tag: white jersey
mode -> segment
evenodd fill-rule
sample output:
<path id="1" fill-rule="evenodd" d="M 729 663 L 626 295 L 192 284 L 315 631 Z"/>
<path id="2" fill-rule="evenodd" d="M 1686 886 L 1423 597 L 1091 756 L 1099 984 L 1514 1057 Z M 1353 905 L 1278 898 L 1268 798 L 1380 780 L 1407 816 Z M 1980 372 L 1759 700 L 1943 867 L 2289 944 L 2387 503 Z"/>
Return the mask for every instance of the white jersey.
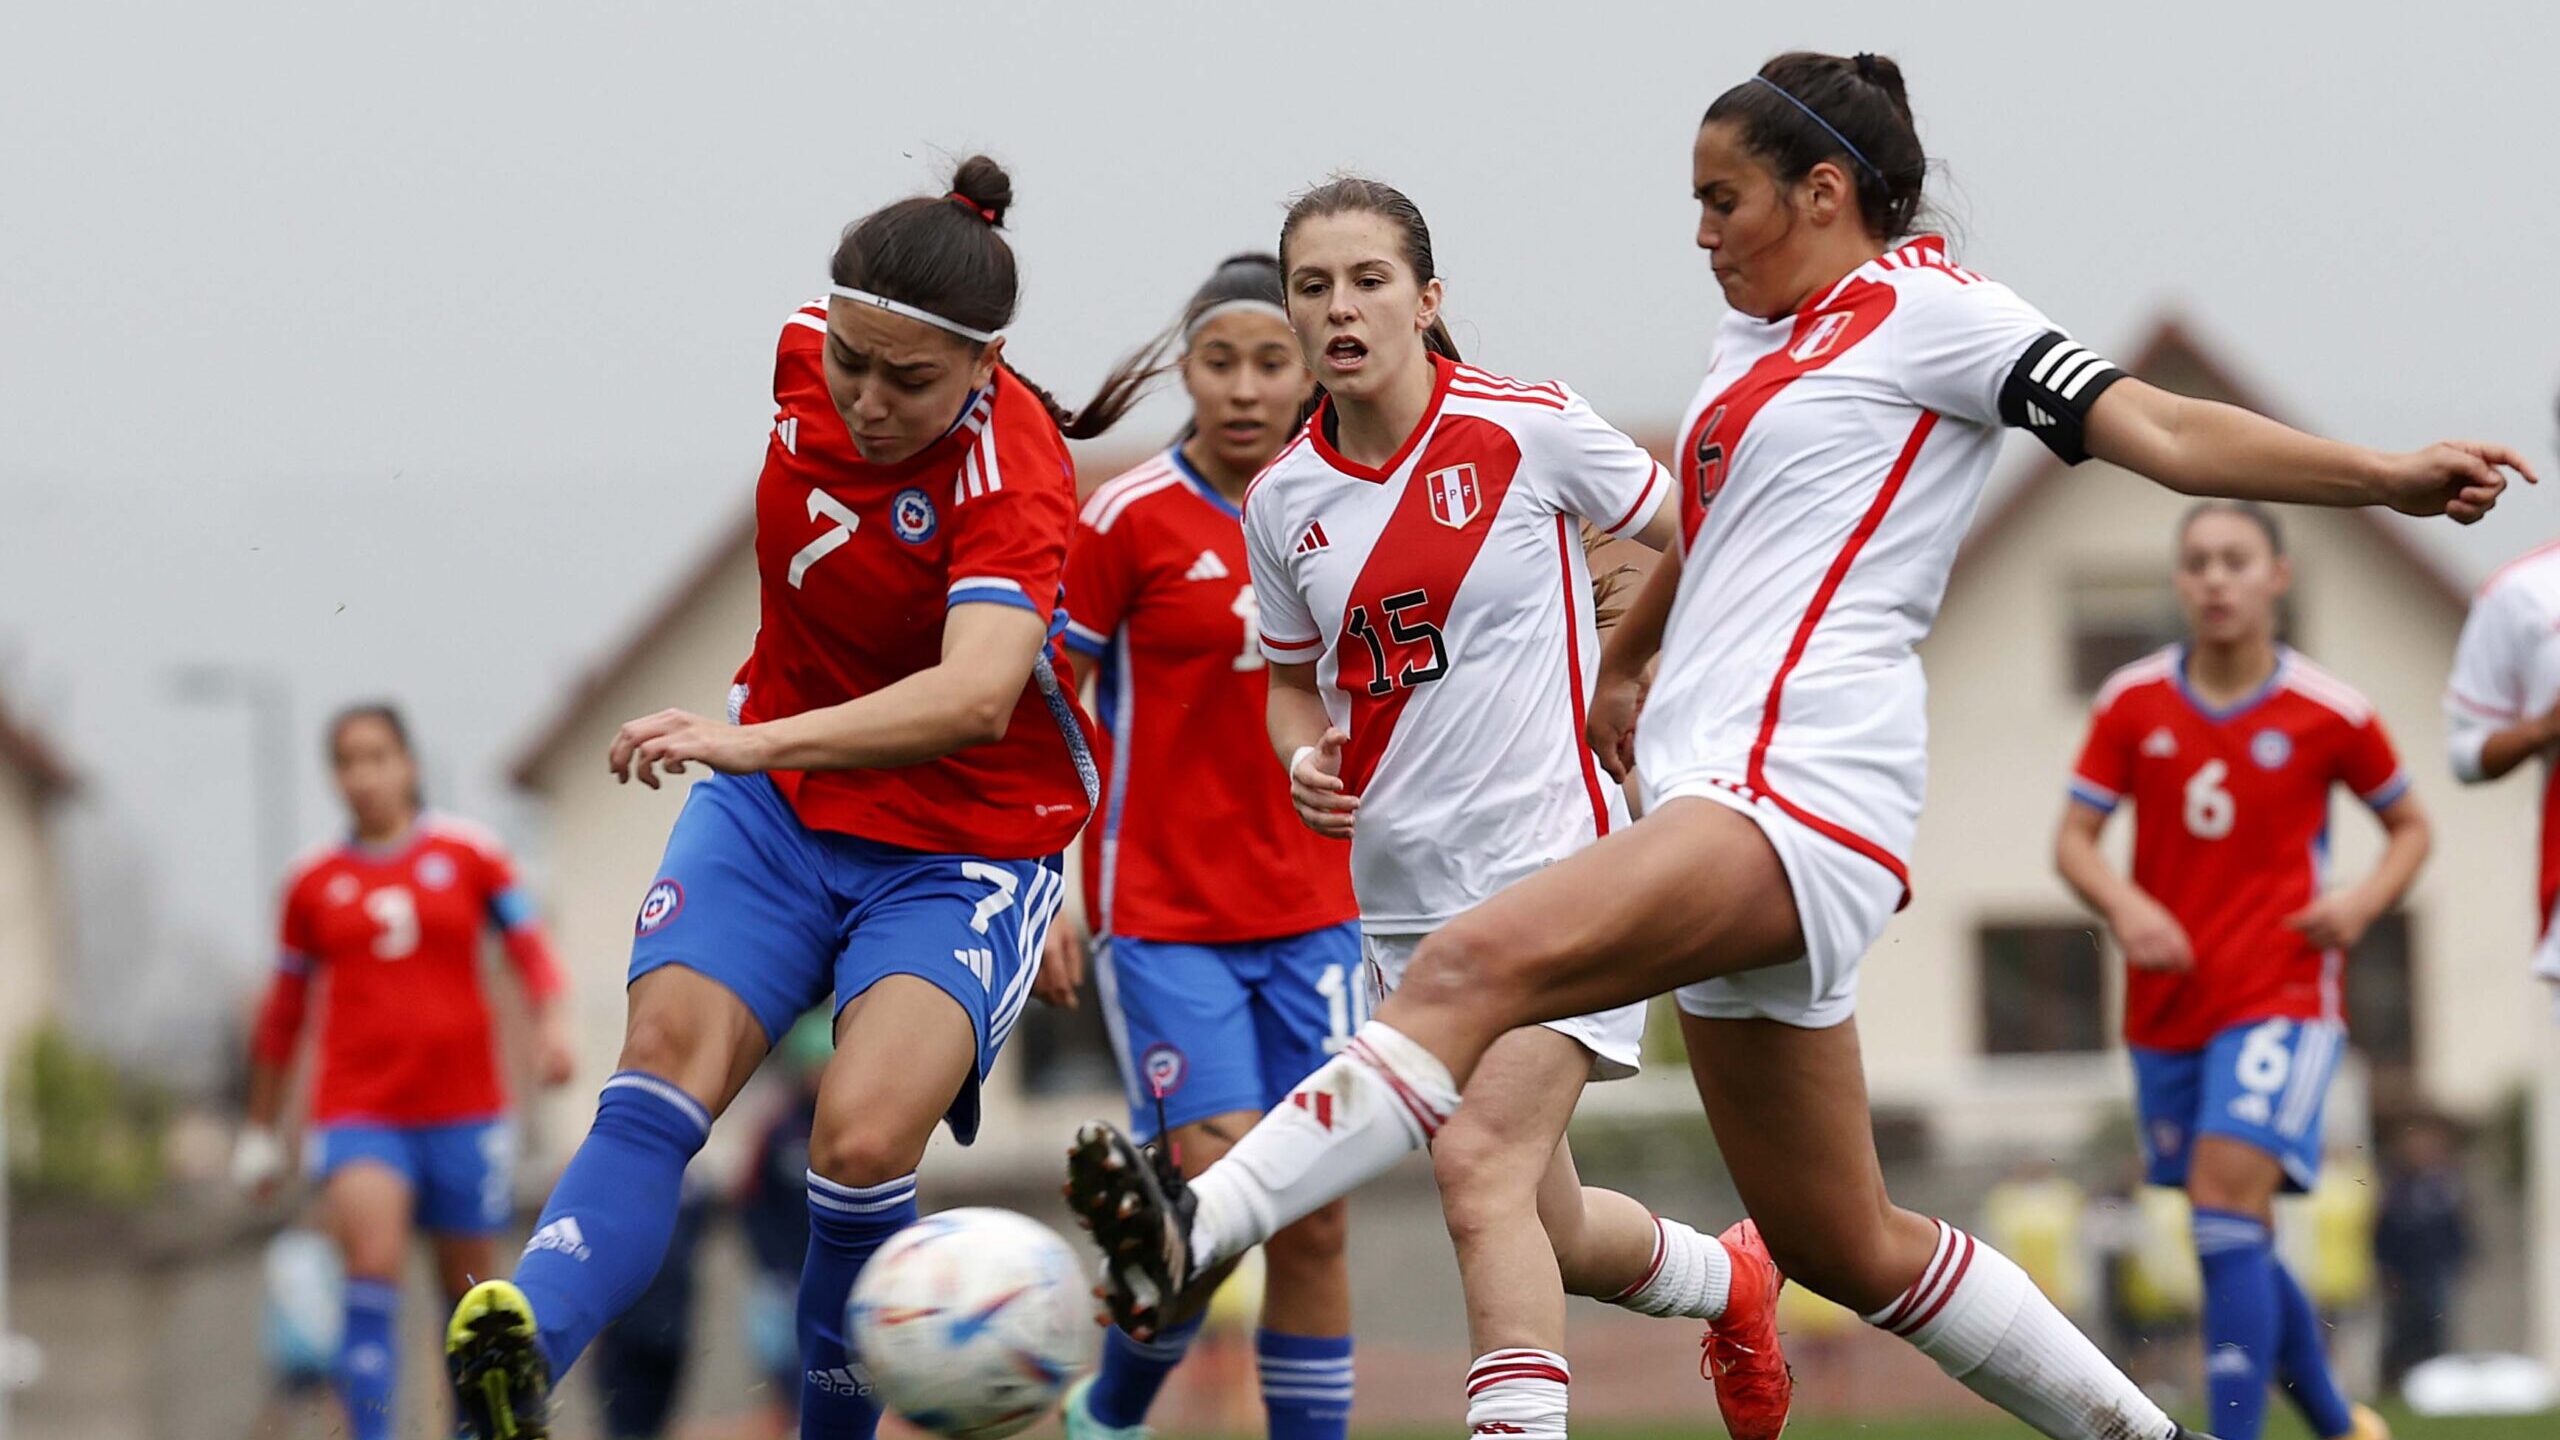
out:
<path id="1" fill-rule="evenodd" d="M 2444 700 L 2453 770 L 2465 781 L 2481 780 L 2482 746 L 2492 733 L 2560 706 L 2560 541 L 2531 552 L 2493 574 L 2475 599 L 2460 636 Z M 2560 763 L 2547 753 L 2542 759 L 2543 803 L 2537 897 L 2542 943 L 2534 968 L 2545 977 L 2560 982 Z"/>
<path id="2" fill-rule="evenodd" d="M 1582 521 L 1616 537 L 1642 530 L 1673 484 L 1668 471 L 1561 384 L 1527 384 L 1433 357 L 1438 377 L 1430 407 L 1400 452 L 1381 468 L 1353 464 L 1326 442 L 1322 412 L 1259 476 L 1246 499 L 1244 525 L 1264 653 L 1277 663 L 1312 663 L 1330 719 L 1349 736 L 1343 764 L 1347 789 L 1362 797 L 1350 862 L 1364 929 L 1376 935 L 1426 932 L 1514 880 L 1571 853 L 1625 820 L 1624 802 L 1584 743 L 1584 715 L 1598 660 Z"/>
<path id="3" fill-rule="evenodd" d="M 1793 316 L 1771 322 L 1734 312 L 1723 321 L 1711 367 L 1680 430 L 1683 567 L 1655 681 L 1637 735 L 1638 767 L 1650 794 L 1702 793 L 1706 787 L 1783 815 L 1886 868 L 1903 886 L 1925 782 L 1925 684 L 1915 646 L 1928 634 L 2006 423 L 2030 428 L 2067 460 L 2085 458 L 2078 441 L 2089 404 L 2123 372 L 2065 337 L 2010 289 L 1949 263 L 1941 242 L 1928 237 L 1862 266 Z"/>

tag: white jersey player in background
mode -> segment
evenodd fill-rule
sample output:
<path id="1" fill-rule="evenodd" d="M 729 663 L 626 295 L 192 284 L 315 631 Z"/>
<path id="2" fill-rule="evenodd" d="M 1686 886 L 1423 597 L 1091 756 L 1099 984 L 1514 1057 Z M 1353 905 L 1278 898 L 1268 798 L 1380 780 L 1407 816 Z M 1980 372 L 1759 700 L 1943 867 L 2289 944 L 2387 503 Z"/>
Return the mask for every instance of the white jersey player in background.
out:
<path id="1" fill-rule="evenodd" d="M 2539 757 L 2542 791 L 2531 972 L 2551 989 L 2554 1021 L 2560 1021 L 2560 541 L 2539 547 L 2496 571 L 2478 591 L 2460 636 L 2444 699 L 2452 770 L 2465 784 L 2499 781 Z M 2550 1044 L 2547 1030 L 2537 1048 L 2540 1057 L 2532 1107 L 2529 1233 L 2533 1234 L 2531 1300 L 2541 1357 L 2560 1357 L 2560 1048 Z"/>
<path id="2" fill-rule="evenodd" d="M 1281 228 L 1282 283 L 1291 326 L 1324 395 L 1305 428 L 1257 477 L 1244 502 L 1245 538 L 1269 679 L 1268 730 L 1301 818 L 1318 833 L 1349 841 L 1369 979 L 1377 994 L 1392 992 L 1414 947 L 1438 924 L 1627 823 L 1626 802 L 1582 741 L 1599 642 L 1583 530 L 1666 546 L 1678 520 L 1669 471 L 1562 385 L 1522 383 L 1461 363 L 1436 316 L 1441 296 L 1426 222 L 1406 195 L 1377 181 L 1344 177 L 1299 196 Z M 1468 1107 L 1445 1124 L 1418 1099 L 1408 1117 L 1426 1131 L 1464 1289 L 1475 1361 L 1467 1378 L 1467 1418 L 1480 1434 L 1566 1435 L 1570 1368 L 1561 1352 L 1568 1290 L 1650 1313 L 1713 1320 L 1706 1345 L 1729 1429 L 1743 1440 L 1776 1440 L 1791 1389 L 1775 1331 L 1776 1274 L 1747 1224 L 1720 1240 L 1580 1181 L 1563 1135 L 1586 1081 L 1633 1075 L 1639 1064 L 1645 1009 L 1639 1002 L 1516 1029 L 1496 1041 L 1468 1086 Z M 1081 1139 L 1075 1168 L 1087 1189 L 1106 1188 L 1112 1163 L 1143 1164 L 1118 1133 L 1096 1126 Z M 1342 1123 L 1330 1093 L 1293 1097 L 1317 1131 Z"/>
<path id="3" fill-rule="evenodd" d="M 1300 1094 L 1331 1098 L 1330 1130 L 1284 1105 L 1192 1184 L 1165 1188 L 1144 1166 L 1123 1164 L 1084 1206 L 1106 1243 L 1121 1306 L 1144 1309 L 1206 1264 L 1382 1172 L 1458 1106 L 1461 1088 L 1495 1040 L 1520 1024 L 1677 991 L 1698 1089 L 1737 1187 L 1786 1274 L 1903 1337 L 1984 1398 L 2061 1440 L 2159 1440 L 2187 1433 L 2096 1351 L 2010 1260 L 1957 1229 L 1892 1205 L 1875 1155 L 1854 1018 L 1855 968 L 1900 903 L 1924 778 L 1924 689 L 1915 646 L 1927 635 L 2004 425 L 2027 429 L 2069 462 L 2093 454 L 2185 493 L 2481 518 L 2523 460 L 2503 447 L 2464 442 L 2395 455 L 2307 436 L 2244 410 L 2157 391 L 2076 344 L 2013 292 L 1951 262 L 1938 241 L 1912 238 L 1927 164 L 1894 61 L 1798 53 L 1778 57 L 1711 105 L 1692 145 L 1698 236 L 1730 307 L 1679 451 L 1683 546 L 1652 573 L 1605 649 L 1589 734 L 1614 774 L 1636 764 L 1651 802 L 1646 816 L 1444 924 L 1416 949 L 1400 990 Z"/>

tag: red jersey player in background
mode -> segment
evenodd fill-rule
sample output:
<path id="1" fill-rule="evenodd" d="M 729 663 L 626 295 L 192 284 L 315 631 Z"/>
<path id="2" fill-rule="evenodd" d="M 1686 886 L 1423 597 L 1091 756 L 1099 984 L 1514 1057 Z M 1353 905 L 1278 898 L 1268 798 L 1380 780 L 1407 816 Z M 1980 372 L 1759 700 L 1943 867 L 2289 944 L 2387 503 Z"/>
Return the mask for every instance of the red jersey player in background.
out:
<path id="1" fill-rule="evenodd" d="M 401 715 L 387 703 L 342 710 L 326 730 L 335 778 L 350 819 L 350 835 L 301 861 L 284 890 L 279 963 L 254 1031 L 248 1117 L 234 1156 L 235 1177 L 253 1193 L 273 1190 L 284 1156 L 276 1131 L 314 980 L 322 996 L 305 1161 L 322 1188 L 328 1225 L 343 1255 L 345 1317 L 333 1376 L 355 1440 L 380 1440 L 394 1432 L 397 1294 L 414 1227 L 429 1233 L 448 1303 L 496 1267 L 496 1235 L 511 1215 L 515 1143 L 479 969 L 483 932 L 496 928 L 536 1015 L 541 1081 L 564 1084 L 575 1064 L 559 969 L 504 849 L 484 830 L 422 810 L 418 769 Z"/>
<path id="2" fill-rule="evenodd" d="M 830 292 L 784 322 L 772 376 L 777 411 L 755 495 L 761 623 L 723 721 L 667 710 L 622 726 L 606 757 L 617 777 L 653 786 L 698 764 L 713 773 L 692 788 L 636 917 L 625 1045 L 587 1136 L 554 1190 L 513 1279 L 484 1282 L 463 1299 L 447 1329 L 447 1361 L 482 1440 L 548 1436 L 547 1393 L 601 1327 L 643 1292 L 668 1249 L 685 1166 L 771 1047 L 807 1009 L 832 999 L 836 1048 L 820 1080 L 807 1177 L 810 1235 L 797 1308 L 804 1438 L 869 1440 L 881 1414 L 848 1337 L 847 1294 L 878 1245 L 916 1216 L 916 1169 L 938 1122 L 968 1144 L 980 1123 L 979 1087 L 1030 996 L 1045 933 L 1065 892 L 1059 854 L 1083 824 L 1097 791 L 1088 722 L 1059 677 L 1058 601 L 1077 498 L 1066 441 L 1105 431 L 1138 388 L 1128 368 L 1072 416 L 1008 367 L 1000 332 L 1016 315 L 1019 277 L 1001 225 L 1013 198 L 1009 175 L 979 155 L 960 163 L 947 193 L 893 202 L 845 229 L 832 260 Z"/>
<path id="3" fill-rule="evenodd" d="M 2104 918 L 2128 960 L 2126 1020 L 2150 1183 L 2187 1190 L 2204 1280 L 2211 1428 L 2224 1440 L 2258 1440 L 2270 1381 L 2281 1383 L 2320 1437 L 2387 1435 L 2373 1411 L 2346 1403 L 2324 1355 L 2325 1325 L 2272 1248 L 2273 1201 L 2279 1190 L 2308 1191 L 2321 1162 L 2323 1101 L 2346 1041 L 2341 989 L 2345 953 L 2404 893 L 2428 853 L 2430 829 L 2378 717 L 2362 696 L 2276 640 L 2277 606 L 2292 580 L 2277 519 L 2250 502 L 2207 501 L 2191 510 L 2179 529 L 2175 583 L 2191 639 L 2117 671 L 2100 690 L 2056 846 L 2060 874 Z M 2331 888 L 2326 877 L 2331 789 L 2342 784 L 2373 810 L 2387 834 L 2384 856 L 2360 883 Z M 2129 799 L 2135 810 L 2132 875 L 2119 875 L 2101 856 L 2098 837 L 2108 816 Z"/>
<path id="4" fill-rule="evenodd" d="M 1068 646 L 1090 661 L 1090 694 L 1107 737 L 1103 802 L 1083 838 L 1082 869 L 1100 1002 L 1126 1086 L 1133 1134 L 1168 1144 L 1178 1163 L 1195 1174 L 1346 1040 L 1365 1012 L 1357 915 L 1344 848 L 1298 823 L 1264 737 L 1267 684 L 1239 509 L 1246 487 L 1291 435 L 1313 386 L 1286 320 L 1276 257 L 1246 253 L 1224 261 L 1187 303 L 1181 322 L 1145 354 L 1180 345 L 1176 369 L 1193 405 L 1192 419 L 1169 448 L 1097 489 L 1084 507 L 1067 569 Z M 1343 1208 L 1337 1203 L 1272 1236 L 1256 1352 L 1271 1440 L 1342 1440 L 1352 1403 L 1352 1349 Z M 1197 1320 L 1142 1341 L 1115 1327 L 1106 1334 L 1100 1368 L 1068 1393 L 1064 1413 L 1070 1440 L 1111 1440 L 1135 1430 L 1198 1330 Z M 1085 965 L 1075 925 L 1053 926 L 1038 993 L 1071 1005 Z"/>
<path id="5" fill-rule="evenodd" d="M 1316 834 L 1348 840 L 1369 980 L 1379 995 L 1395 988 L 1420 937 L 1500 885 L 1565 857 L 1628 821 L 1623 795 L 1604 783 L 1581 734 L 1597 648 L 1597 600 L 1581 537 L 1588 531 L 1664 546 L 1678 517 L 1668 470 L 1559 383 L 1521 383 L 1460 362 L 1442 322 L 1430 229 L 1409 196 L 1381 182 L 1343 176 L 1296 198 L 1281 231 L 1291 332 L 1325 393 L 1302 433 L 1254 480 L 1242 519 L 1269 682 L 1267 746 L 1287 761 L 1292 804 Z M 1465 1413 L 1477 1432 L 1560 1440 L 1568 1428 L 1570 1370 L 1562 1349 L 1567 1293 L 1605 1298 L 1642 1313 L 1711 1321 L 1708 1356 L 1728 1428 L 1741 1440 L 1770 1440 L 1784 1425 L 1790 1391 L 1774 1328 L 1777 1276 L 1745 1226 L 1729 1243 L 1579 1180 L 1564 1134 L 1586 1082 L 1635 1074 L 1646 1012 L 1640 1003 L 1522 1028 L 1505 1038 L 1469 1087 L 1469 1107 L 1443 1128 L 1418 1100 L 1465 1295 L 1471 1350 Z M 1113 1208 L 1089 1203 L 1132 1158 L 1128 1141 L 1103 1126 L 1080 1135 L 1071 1194 L 1107 1237 Z M 1299 1093 L 1271 1122 L 1324 1134 L 1337 1123 L 1336 1095 Z"/>

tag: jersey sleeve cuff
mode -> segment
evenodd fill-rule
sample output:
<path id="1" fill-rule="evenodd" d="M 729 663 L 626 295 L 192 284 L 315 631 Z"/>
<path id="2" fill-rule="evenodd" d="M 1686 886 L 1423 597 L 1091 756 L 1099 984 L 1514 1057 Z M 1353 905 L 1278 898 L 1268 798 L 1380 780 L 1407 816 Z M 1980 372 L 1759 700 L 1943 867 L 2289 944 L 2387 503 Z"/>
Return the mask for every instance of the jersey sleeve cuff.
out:
<path id="1" fill-rule="evenodd" d="M 2081 777 L 2075 777 L 2068 786 L 2071 799 L 2104 815 L 2111 814 L 2122 801 L 2119 793 Z"/>
<path id="2" fill-rule="evenodd" d="M 1300 641 L 1290 641 L 1273 636 L 1266 632 L 1259 632 L 1259 638 L 1262 649 L 1267 658 L 1284 663 L 1304 663 L 1319 658 L 1324 649 L 1321 637 Z"/>
<path id="3" fill-rule="evenodd" d="M 276 969 L 281 973 L 294 976 L 307 976 L 311 969 L 309 958 L 300 952 L 288 948 L 279 951 L 276 960 Z"/>
<path id="4" fill-rule="evenodd" d="M 947 593 L 946 606 L 951 607 L 971 603 L 990 603 L 1010 605 L 1039 614 L 1042 608 L 1034 603 L 1019 582 L 1003 577 L 973 576 L 954 579 Z"/>
<path id="5" fill-rule="evenodd" d="M 1654 515 L 1672 477 L 1668 468 L 1656 461 L 1640 494 L 1624 515 L 1601 532 L 1611 538 L 1623 538 L 1644 528 Z"/>
<path id="6" fill-rule="evenodd" d="M 2410 779 L 2404 769 L 2396 772 L 2378 787 L 2359 796 L 2370 809 L 2378 812 L 2387 809 L 2401 799 L 2407 792 L 2410 786 Z"/>
<path id="7" fill-rule="evenodd" d="M 531 898 L 520 889 L 511 887 L 492 896 L 488 904 L 489 913 L 497 928 L 503 932 L 511 932 L 536 920 L 536 910 Z"/>
<path id="8" fill-rule="evenodd" d="M 1063 633 L 1063 641 L 1070 650 L 1091 658 L 1099 658 L 1107 652 L 1109 645 L 1108 637 L 1074 620 L 1069 617 Z"/>

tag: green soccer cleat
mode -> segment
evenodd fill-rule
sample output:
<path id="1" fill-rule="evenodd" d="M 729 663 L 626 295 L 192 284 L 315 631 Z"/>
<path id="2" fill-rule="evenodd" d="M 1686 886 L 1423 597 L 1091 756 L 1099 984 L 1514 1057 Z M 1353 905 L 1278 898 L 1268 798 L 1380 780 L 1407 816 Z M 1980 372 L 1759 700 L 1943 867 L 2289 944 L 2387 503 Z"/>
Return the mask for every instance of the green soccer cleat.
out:
<path id="1" fill-rule="evenodd" d="M 549 1370 L 536 1342 L 535 1318 L 528 1300 L 519 1288 L 507 1280 L 489 1280 L 474 1286 L 459 1302 L 448 1325 L 446 1340 L 447 1363 L 466 1434 L 480 1440 L 549 1440 L 548 1408 Z"/>
<path id="2" fill-rule="evenodd" d="M 1152 1432 L 1144 1423 L 1117 1428 L 1100 1422 L 1090 1413 L 1089 1396 L 1097 1377 L 1088 1374 L 1073 1385 L 1065 1395 L 1060 1412 L 1067 1440 L 1151 1440 Z"/>

